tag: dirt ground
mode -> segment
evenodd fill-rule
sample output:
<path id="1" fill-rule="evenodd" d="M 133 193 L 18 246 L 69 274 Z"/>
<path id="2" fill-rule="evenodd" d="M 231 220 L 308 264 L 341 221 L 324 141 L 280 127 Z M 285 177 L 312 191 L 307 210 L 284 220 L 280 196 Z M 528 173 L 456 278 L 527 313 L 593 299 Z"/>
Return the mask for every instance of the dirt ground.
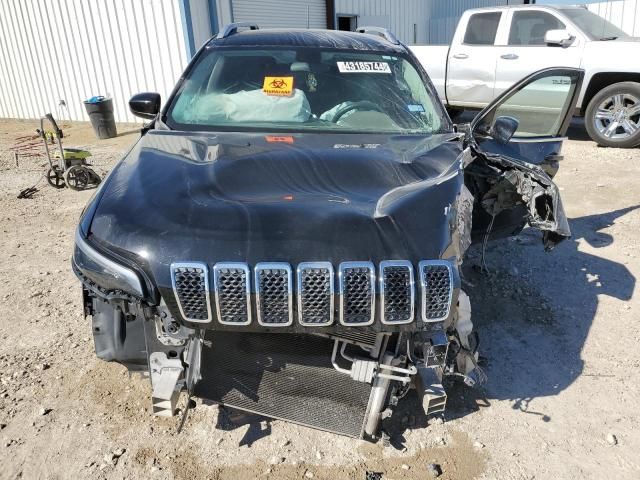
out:
<path id="1" fill-rule="evenodd" d="M 68 478 L 365 479 L 366 471 L 382 472 L 384 480 L 430 478 L 426 464 L 440 464 L 443 479 L 640 479 L 640 348 L 640 302 L 634 293 L 640 269 L 640 151 L 597 148 L 579 128 L 572 129 L 558 179 L 574 237 L 545 254 L 538 231 L 525 230 L 518 238 L 491 243 L 487 252 L 488 276 L 478 273 L 479 251 L 472 249 L 465 267 L 465 289 L 470 295 L 489 381 L 484 387 L 473 390 L 457 386 L 450 395 L 446 421 L 417 422 L 411 414 L 396 421 L 393 446 L 385 447 L 197 403 L 180 435 L 176 433 L 177 420 L 152 417 L 148 378 L 129 376 L 123 367 L 95 359 L 90 326 L 81 313 L 80 287 L 69 267 L 75 223 L 92 193 L 55 190 L 41 181 L 32 199 L 16 199 L 18 191 L 35 183 L 43 172 L 44 158 L 33 156 L 41 148 L 29 139 L 37 123 L 0 120 L 0 346 L 0 479 Z M 65 145 L 90 148 L 99 173 L 104 174 L 137 138 L 136 126 L 119 126 L 122 136 L 106 141 L 96 141 L 86 123 L 66 127 Z M 21 152 L 16 167 L 13 151 Z"/>

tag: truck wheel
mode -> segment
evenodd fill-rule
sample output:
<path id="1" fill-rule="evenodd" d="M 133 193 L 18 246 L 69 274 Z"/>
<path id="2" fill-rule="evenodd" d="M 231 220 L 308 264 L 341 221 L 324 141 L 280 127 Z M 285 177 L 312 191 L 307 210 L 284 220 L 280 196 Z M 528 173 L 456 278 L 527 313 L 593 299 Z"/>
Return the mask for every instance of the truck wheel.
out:
<path id="1" fill-rule="evenodd" d="M 621 82 L 606 87 L 593 97 L 587 107 L 585 117 L 585 126 L 590 137 L 600 145 L 609 147 L 630 148 L 640 144 L 640 83 L 632 82 Z"/>

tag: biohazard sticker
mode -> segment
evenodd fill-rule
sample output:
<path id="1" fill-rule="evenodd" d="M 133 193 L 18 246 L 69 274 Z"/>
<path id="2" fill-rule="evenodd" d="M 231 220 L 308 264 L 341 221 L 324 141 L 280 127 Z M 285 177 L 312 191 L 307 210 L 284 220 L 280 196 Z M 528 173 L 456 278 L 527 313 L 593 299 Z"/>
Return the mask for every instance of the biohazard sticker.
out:
<path id="1" fill-rule="evenodd" d="M 290 96 L 293 91 L 293 87 L 294 77 L 290 76 L 291 77 L 265 77 L 263 85 L 263 92 L 268 95 L 273 96 Z"/>
<path id="2" fill-rule="evenodd" d="M 350 61 L 346 62 L 337 62 L 339 72 L 344 73 L 383 73 L 390 74 L 391 70 L 389 64 L 386 62 L 360 61 Z"/>

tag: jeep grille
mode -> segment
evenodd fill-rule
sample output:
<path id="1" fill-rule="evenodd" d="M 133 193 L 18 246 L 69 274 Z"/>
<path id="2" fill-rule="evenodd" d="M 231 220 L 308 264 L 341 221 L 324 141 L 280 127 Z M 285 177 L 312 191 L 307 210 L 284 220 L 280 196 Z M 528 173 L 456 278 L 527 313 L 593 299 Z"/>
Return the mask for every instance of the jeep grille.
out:
<path id="1" fill-rule="evenodd" d="M 368 325 L 373 324 L 374 318 L 375 271 L 372 262 L 345 262 L 340 265 L 339 284 L 340 282 L 340 323 L 347 326 Z"/>
<path id="2" fill-rule="evenodd" d="M 381 301 L 381 321 L 385 324 L 403 324 L 412 322 L 414 318 L 414 305 L 415 301 L 414 292 L 414 287 L 413 268 L 410 262 L 402 261 L 385 261 L 380 263 L 380 270 L 379 277 Z"/>
<path id="3" fill-rule="evenodd" d="M 251 321 L 250 296 L 249 280 L 250 276 L 249 268 L 246 264 L 238 263 L 220 263 L 215 265 L 214 270 L 214 288 L 215 294 L 217 315 L 219 323 L 230 325 L 248 325 Z"/>
<path id="4" fill-rule="evenodd" d="M 181 313 L 186 320 L 192 322 L 206 323 L 211 321 L 211 314 L 209 298 L 209 284 L 206 264 L 193 262 L 180 263 L 172 264 L 171 269 L 172 284 L 176 300 Z"/>
<path id="5" fill-rule="evenodd" d="M 175 300 L 183 318 L 190 322 L 211 322 L 214 310 L 218 324 L 240 326 L 251 324 L 255 314 L 260 325 L 268 327 L 291 326 L 295 315 L 300 325 L 308 327 L 325 327 L 333 324 L 336 314 L 341 325 L 352 327 L 371 325 L 377 318 L 385 325 L 407 324 L 414 321 L 417 300 L 413 266 L 408 260 L 381 261 L 377 270 L 372 262 L 343 262 L 338 267 L 338 292 L 334 291 L 335 276 L 332 264 L 328 262 L 302 262 L 296 269 L 296 301 L 294 309 L 293 272 L 288 263 L 258 263 L 253 270 L 245 263 L 218 263 L 213 266 L 213 281 L 209 284 L 208 265 L 198 262 L 175 263 L 171 265 L 171 275 Z M 425 323 L 445 320 L 449 315 L 452 301 L 454 273 L 451 263 L 443 260 L 419 262 L 415 280 L 420 284 L 420 316 Z M 210 288 L 215 294 L 215 309 L 213 309 L 209 296 Z M 253 292 L 255 293 L 255 305 L 252 304 Z"/>
<path id="6" fill-rule="evenodd" d="M 334 273 L 332 265 L 327 262 L 308 262 L 299 265 L 297 271 L 298 317 L 299 323 L 303 325 L 316 326 L 330 325 L 333 323 L 334 303 L 334 294 L 333 281 Z"/>
<path id="7" fill-rule="evenodd" d="M 421 287 L 422 305 L 422 319 L 426 322 L 432 322 L 444 320 L 448 317 L 449 313 L 452 294 L 452 272 L 450 263 L 439 261 L 422 261 L 419 265 Z"/>
<path id="8" fill-rule="evenodd" d="M 258 263 L 255 268 L 255 281 L 258 322 L 262 325 L 269 326 L 287 326 L 292 324 L 293 320 L 292 295 L 292 274 L 290 266 L 285 263 Z"/>

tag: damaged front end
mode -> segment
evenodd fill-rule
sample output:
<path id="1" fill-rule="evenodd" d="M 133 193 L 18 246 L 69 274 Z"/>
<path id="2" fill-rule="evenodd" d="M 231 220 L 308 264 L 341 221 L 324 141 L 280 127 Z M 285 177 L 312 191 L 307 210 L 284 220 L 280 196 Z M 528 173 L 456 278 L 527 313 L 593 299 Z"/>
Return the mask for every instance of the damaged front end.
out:
<path id="1" fill-rule="evenodd" d="M 121 362 L 131 370 L 147 370 L 151 376 L 153 414 L 174 416 L 181 392 L 215 403 L 353 437 L 375 439 L 380 435 L 380 425 L 411 388 L 420 398 L 424 416 L 442 414 L 446 407 L 445 376 L 458 377 L 471 387 L 487 378 L 478 364 L 477 337 L 473 330 L 469 297 L 461 290 L 459 268 L 473 235 L 473 211 L 479 207 L 508 208 L 508 203 L 491 202 L 491 198 L 507 198 L 527 207 L 531 224 L 538 223 L 538 210 L 529 206 L 546 191 L 536 169 L 511 164 L 508 160 L 481 156 L 470 149 L 448 151 L 451 160 L 435 179 L 396 187 L 370 203 L 362 229 L 375 227 L 377 233 L 366 232 L 369 243 L 351 238 L 349 252 L 362 251 L 371 261 L 338 260 L 333 242 L 316 245 L 315 252 L 330 261 L 303 261 L 309 253 L 292 240 L 285 250 L 292 262 L 192 260 L 208 256 L 208 248 L 197 249 L 197 239 L 188 239 L 190 261 L 177 261 L 169 246 L 150 248 L 158 235 L 144 241 L 146 257 L 106 247 L 110 235 L 123 236 L 110 221 L 102 228 L 102 216 L 109 217 L 109 203 L 127 193 L 97 195 L 102 205 L 91 224 L 92 235 L 86 236 L 87 221 L 77 231 L 73 268 L 83 285 L 85 313 L 91 316 L 97 355 L 104 360 Z M 404 238 L 405 260 L 381 260 L 398 231 L 408 235 L 418 225 L 429 229 L 431 242 L 413 242 L 424 234 Z M 362 221 L 364 206 L 330 202 L 328 208 L 353 215 L 347 222 Z M 419 225 L 413 213 L 422 202 L 435 206 Z M 278 218 L 263 202 L 246 201 L 245 206 Z M 553 201 L 544 222 L 564 218 Z M 472 195 L 470 189 L 491 185 L 484 196 Z M 566 233 L 545 222 L 550 233 Z M 267 237 L 252 241 L 255 246 L 274 239 Z M 120 174 L 117 170 L 107 182 L 118 182 Z M 166 261 L 149 252 L 167 252 Z M 281 242 L 292 235 L 285 229 Z M 224 237 L 219 224 L 215 235 Z M 420 259 L 432 255 L 437 259 Z"/>
<path id="2" fill-rule="evenodd" d="M 545 153 L 538 163 L 505 150 L 487 148 L 490 141 L 451 132 L 425 136 L 295 134 L 284 144 L 259 134 L 205 134 L 150 130 L 110 174 L 84 213 L 76 238 L 72 268 L 82 283 L 85 313 L 91 316 L 97 356 L 151 374 L 153 411 L 157 415 L 174 416 L 180 394 L 357 438 L 378 439 L 381 425 L 411 388 L 419 395 L 424 415 L 442 414 L 446 407 L 445 377 L 457 377 L 471 387 L 487 379 L 478 362 L 478 338 L 473 328 L 469 298 L 461 289 L 460 268 L 470 242 L 519 233 L 526 224 L 541 229 L 547 250 L 571 234 L 558 192 L 543 162 L 559 156 L 559 148 Z"/>
<path id="3" fill-rule="evenodd" d="M 157 306 L 149 305 L 142 284 L 130 289 L 122 273 L 116 278 L 122 289 L 107 289 L 97 286 L 95 264 L 83 263 L 82 247 L 76 247 L 73 266 L 82 282 L 86 314 L 91 316 L 97 355 L 105 361 L 117 361 L 133 371 L 148 370 L 152 385 L 152 403 L 154 415 L 174 416 L 181 392 L 227 406 L 357 438 L 377 439 L 380 425 L 411 387 L 419 393 L 426 416 L 444 412 L 447 395 L 441 382 L 446 374 L 460 375 L 471 385 L 483 376 L 477 367 L 468 297 L 461 291 L 456 262 L 442 260 L 421 262 L 415 268 L 408 262 L 386 261 L 376 266 L 360 264 L 341 265 L 333 286 L 329 265 L 300 266 L 295 273 L 279 265 L 269 265 L 265 275 L 256 274 L 259 265 L 247 272 L 242 265 L 225 265 L 213 270 L 211 279 L 206 264 L 196 262 L 175 264 L 173 270 L 175 300 L 178 314 L 161 299 Z M 239 321 L 249 311 L 256 316 L 256 326 L 227 325 L 212 329 L 201 324 L 211 317 Z M 330 326 L 314 326 L 308 322 L 328 319 L 318 314 L 328 310 L 333 302 L 338 320 Z M 284 288 L 279 294 L 280 277 L 285 285 L 297 282 L 303 287 L 294 292 Z M 247 278 L 255 278 L 257 283 L 248 291 Z M 289 313 L 295 316 L 295 324 L 287 325 Z M 135 290 L 140 286 L 145 294 L 137 298 Z"/>
<path id="4" fill-rule="evenodd" d="M 148 133 L 136 154 L 116 168 L 87 208 L 76 237 L 73 268 L 83 285 L 85 313 L 91 316 L 97 355 L 103 360 L 120 362 L 132 370 L 148 370 L 151 379 L 153 413 L 162 416 L 174 416 L 181 392 L 219 404 L 358 438 L 378 438 L 382 422 L 410 388 L 418 391 L 426 415 L 441 414 L 447 405 L 443 377 L 456 374 L 472 384 L 480 379 L 468 298 L 460 289 L 459 265 L 471 238 L 473 198 L 464 185 L 460 143 L 454 134 L 429 142 L 398 140 L 407 158 L 407 146 L 415 145 L 410 161 L 399 161 L 393 142 L 372 152 L 342 151 L 329 147 L 311 157 L 320 172 L 331 172 L 331 178 L 306 175 L 304 184 L 287 185 L 296 201 L 261 192 L 291 175 L 296 152 L 272 145 L 259 161 L 264 171 L 248 166 L 263 147 L 258 137 L 237 153 L 219 139 L 177 144 L 207 160 L 179 159 L 164 151 L 172 137 Z M 256 178 L 245 179 L 252 190 L 211 193 L 211 178 L 225 177 L 225 170 L 256 172 Z M 183 196 L 188 185 L 191 212 L 141 208 L 138 201 L 162 206 L 169 190 L 151 186 L 172 184 L 174 198 Z M 183 220 L 198 218 L 197 235 L 172 233 L 189 231 Z M 131 181 L 145 170 L 146 183 Z M 420 204 L 433 207 L 416 217 Z M 174 182 L 178 171 L 190 182 Z M 122 204 L 128 205 L 131 216 L 123 216 Z M 255 226 L 256 217 L 272 227 Z M 353 171 L 370 178 L 363 184 Z M 327 218 L 333 219 L 333 230 L 326 230 Z M 219 156 L 210 160 L 213 147 Z"/>
<path id="5" fill-rule="evenodd" d="M 470 164 L 465 167 L 467 183 L 477 202 L 476 208 L 481 210 L 485 220 L 481 221 L 481 213 L 477 211 L 474 229 L 480 234 L 489 236 L 498 217 L 499 228 L 511 227 L 510 234 L 518 233 L 525 224 L 543 231 L 543 242 L 545 250 L 550 250 L 561 241 L 570 237 L 571 233 L 558 189 L 544 169 L 537 165 L 519 161 L 504 155 L 489 153 L 470 147 L 472 151 Z M 486 214 L 491 219 L 487 225 Z"/>

